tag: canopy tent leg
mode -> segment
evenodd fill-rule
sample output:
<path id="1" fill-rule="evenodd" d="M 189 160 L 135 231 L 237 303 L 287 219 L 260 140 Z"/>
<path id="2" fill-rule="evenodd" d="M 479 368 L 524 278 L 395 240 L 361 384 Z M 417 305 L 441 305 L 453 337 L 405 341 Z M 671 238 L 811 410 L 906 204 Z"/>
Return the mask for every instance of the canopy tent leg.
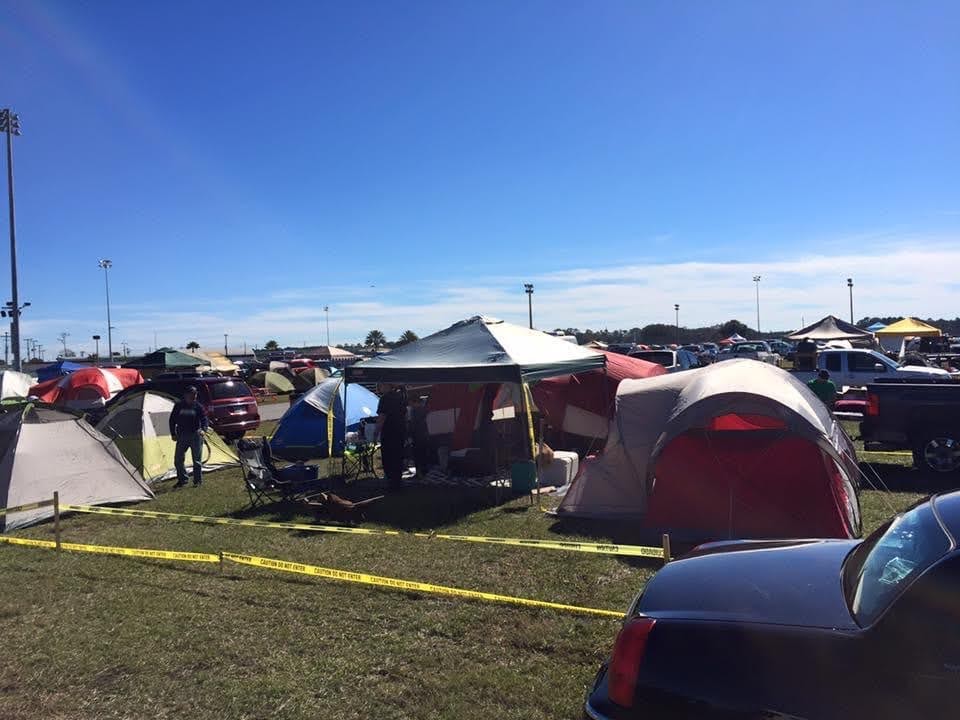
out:
<path id="1" fill-rule="evenodd" d="M 537 493 L 537 503 L 539 508 L 541 503 L 540 494 L 540 476 L 537 465 L 537 447 L 535 439 L 531 405 L 532 405 L 530 394 L 529 386 L 526 381 L 521 380 L 522 388 L 522 399 L 528 432 L 529 446 L 533 463 Z M 532 506 L 532 498 L 530 503 Z"/>

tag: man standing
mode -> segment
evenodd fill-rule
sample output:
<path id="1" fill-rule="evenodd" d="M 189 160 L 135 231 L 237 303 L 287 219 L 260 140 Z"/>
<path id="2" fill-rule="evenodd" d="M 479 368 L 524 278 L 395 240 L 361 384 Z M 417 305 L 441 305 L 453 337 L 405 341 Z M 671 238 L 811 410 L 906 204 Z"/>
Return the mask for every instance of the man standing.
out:
<path id="1" fill-rule="evenodd" d="M 208 429 L 208 419 L 202 406 L 197 401 L 198 392 L 196 386 L 189 386 L 184 393 L 182 400 L 175 404 L 170 414 L 169 423 L 170 432 L 176 444 L 175 448 L 174 463 L 178 479 L 173 488 L 179 488 L 187 485 L 187 476 L 185 468 L 185 455 L 187 448 L 191 450 L 193 465 L 193 483 L 196 488 L 202 484 L 202 463 L 203 435 Z"/>
<path id="2" fill-rule="evenodd" d="M 406 403 L 401 388 L 385 382 L 380 387 L 381 396 L 377 410 L 376 437 L 381 445 L 381 457 L 384 474 L 392 491 L 402 488 L 402 478 L 404 467 L 404 448 L 406 436 Z"/>
<path id="3" fill-rule="evenodd" d="M 837 389 L 835 383 L 830 380 L 830 376 L 828 370 L 819 370 L 817 378 L 807 382 L 808 386 L 829 409 L 832 409 L 837 397 Z"/>

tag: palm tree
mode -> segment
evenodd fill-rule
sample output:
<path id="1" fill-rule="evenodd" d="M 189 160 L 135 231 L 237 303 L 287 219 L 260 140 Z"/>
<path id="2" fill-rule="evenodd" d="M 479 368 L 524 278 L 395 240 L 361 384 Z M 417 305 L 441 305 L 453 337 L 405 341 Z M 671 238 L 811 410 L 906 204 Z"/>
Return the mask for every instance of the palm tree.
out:
<path id="1" fill-rule="evenodd" d="M 266 342 L 263 349 L 270 351 L 279 349 L 278 341 L 270 339 Z"/>
<path id="2" fill-rule="evenodd" d="M 410 343 L 415 342 L 419 340 L 419 336 L 413 331 L 408 329 L 401 335 L 398 341 L 398 345 L 404 345 Z"/>
<path id="3" fill-rule="evenodd" d="M 186 349 L 191 350 L 195 350 L 200 348 L 199 342 L 195 341 L 191 341 L 186 344 Z"/>
<path id="4" fill-rule="evenodd" d="M 365 341 L 365 345 L 372 347 L 375 351 L 380 347 L 384 346 L 386 342 L 386 336 L 379 330 L 371 330 L 367 335 Z"/>

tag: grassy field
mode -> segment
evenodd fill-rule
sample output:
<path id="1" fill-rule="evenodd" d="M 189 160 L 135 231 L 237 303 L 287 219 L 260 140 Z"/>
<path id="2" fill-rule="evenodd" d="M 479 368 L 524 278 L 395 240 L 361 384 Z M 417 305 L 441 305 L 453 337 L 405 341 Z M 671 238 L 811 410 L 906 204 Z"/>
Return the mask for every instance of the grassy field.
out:
<path id="1" fill-rule="evenodd" d="M 0 716 L 6 720 L 77 718 L 499 718 L 534 719 L 577 718 L 587 685 L 611 647 L 618 620 L 396 592 L 236 566 L 201 566 L 0 546 L 0 625 L 4 638 L 0 652 Z M 362 537 L 79 515 L 63 520 L 64 540 L 102 544 L 212 552 L 226 550 L 396 577 L 592 607 L 623 610 L 659 564 L 598 556 L 398 537 Z M 484 491 L 417 488 L 386 498 L 369 514 L 369 526 L 536 538 L 558 537 L 551 518 L 522 499 L 494 507 Z M 203 488 L 171 492 L 169 481 L 144 509 L 243 517 L 247 498 L 237 470 L 209 474 Z M 920 496 L 916 493 L 867 491 L 861 497 L 867 531 Z M 257 514 L 261 519 L 311 521 L 279 510 Z M 52 529 L 47 524 L 24 531 L 23 536 L 50 538 Z M 591 539 L 628 541 L 632 538 L 598 536 Z"/>

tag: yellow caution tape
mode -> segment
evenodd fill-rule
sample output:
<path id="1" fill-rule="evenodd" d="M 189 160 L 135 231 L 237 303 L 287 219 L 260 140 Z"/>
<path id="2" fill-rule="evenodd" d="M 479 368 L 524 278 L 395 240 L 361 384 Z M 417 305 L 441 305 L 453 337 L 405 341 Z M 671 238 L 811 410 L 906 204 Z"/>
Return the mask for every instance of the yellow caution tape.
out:
<path id="1" fill-rule="evenodd" d="M 418 582 L 339 570 L 293 562 L 225 552 L 220 555 L 213 554 L 68 543 L 61 543 L 61 549 L 68 551 L 193 562 L 217 563 L 224 559 L 240 564 L 349 582 L 415 592 L 549 609 L 599 616 L 622 618 L 623 612 L 550 602 Z M 51 549 L 56 549 L 56 541 L 0 536 L 0 543 Z"/>
<path id="2" fill-rule="evenodd" d="M 0 508 L 0 515 L 37 509 L 54 505 L 52 498 L 51 500 L 47 500 L 10 507 Z"/>
<path id="3" fill-rule="evenodd" d="M 885 451 L 867 450 L 863 450 L 858 453 L 860 454 L 883 455 L 897 456 L 904 457 L 912 457 L 912 453 L 903 451 Z"/>
<path id="4" fill-rule="evenodd" d="M 639 557 L 662 558 L 664 554 L 662 548 L 640 546 L 568 541 L 562 541 L 531 539 L 457 535 L 416 533 L 417 537 L 433 538 L 468 542 L 492 544 L 552 550 L 582 552 L 596 554 L 617 555 Z"/>
<path id="5" fill-rule="evenodd" d="M 161 559 L 190 562 L 217 563 L 221 560 L 217 554 L 147 549 L 67 543 L 61 543 L 62 549 L 70 551 L 157 559 Z"/>
<path id="6" fill-rule="evenodd" d="M 393 531 L 362 528 L 262 521 L 212 517 L 186 514 L 90 506 L 63 505 L 60 509 L 67 511 L 95 514 L 146 518 L 207 524 L 226 525 L 335 533 L 371 535 L 404 535 L 399 531 Z"/>
<path id="7" fill-rule="evenodd" d="M 51 541 L 5 536 L 0 534 L 0 543 L 5 543 L 15 545 L 46 548 L 55 548 L 56 544 L 55 541 Z"/>
<path id="8" fill-rule="evenodd" d="M 515 538 L 508 538 L 430 533 L 406 533 L 401 531 L 324 525 L 259 521 L 118 508 L 88 506 L 62 505 L 61 510 L 86 513 L 188 522 L 317 532 L 361 535 L 410 536 L 425 539 L 434 539 L 552 550 L 621 556 L 663 558 L 662 548 L 618 544 Z"/>
<path id="9" fill-rule="evenodd" d="M 237 563 L 275 570 L 313 576 L 342 581 L 391 588 L 397 590 L 423 593 L 533 607 L 567 611 L 598 616 L 622 618 L 624 614 L 617 611 L 577 606 L 456 588 L 412 581 L 345 571 L 298 563 L 253 556 L 233 554 L 224 552 L 222 558 Z"/>
<path id="10" fill-rule="evenodd" d="M 215 554 L 148 549 L 95 545 L 61 542 L 61 549 L 68 551 L 101 554 L 192 562 L 218 563 L 221 559 Z M 0 542 L 16 545 L 56 549 L 56 541 L 0 536 Z"/>

